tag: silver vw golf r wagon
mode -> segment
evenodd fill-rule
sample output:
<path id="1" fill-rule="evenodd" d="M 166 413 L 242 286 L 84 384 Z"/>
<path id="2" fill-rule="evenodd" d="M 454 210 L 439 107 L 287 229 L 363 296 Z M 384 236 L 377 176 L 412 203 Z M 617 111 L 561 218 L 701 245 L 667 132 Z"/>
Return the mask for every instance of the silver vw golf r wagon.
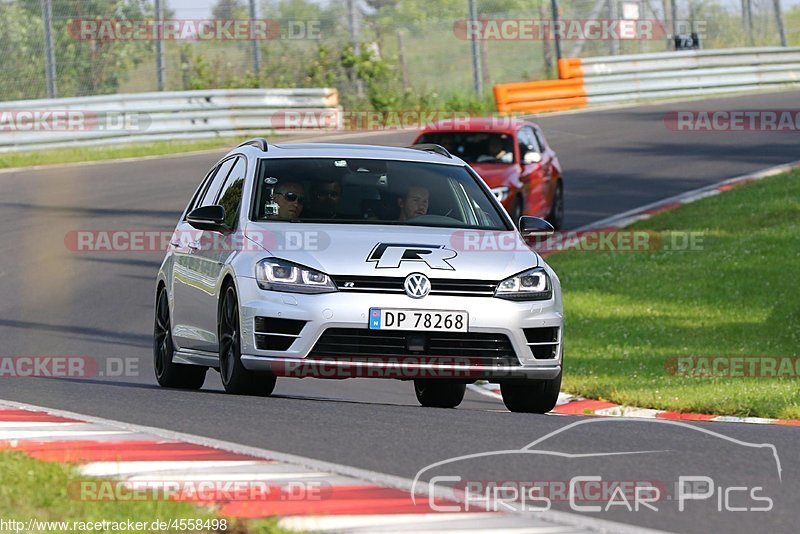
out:
<path id="1" fill-rule="evenodd" d="M 545 413 L 555 406 L 561 382 L 563 318 L 560 283 L 555 273 L 528 244 L 553 230 L 544 220 L 522 216 L 517 227 L 478 175 L 467 164 L 436 144 L 405 148 L 324 144 L 271 144 L 259 137 L 234 148 L 210 170 L 182 214 L 158 274 L 155 304 L 154 363 L 157 382 L 164 387 L 200 389 L 209 368 L 217 370 L 228 393 L 267 396 L 273 391 L 277 377 L 388 378 L 413 381 L 418 400 L 423 406 L 456 407 L 463 399 L 466 385 L 480 379 L 500 384 L 504 402 L 511 411 Z"/>

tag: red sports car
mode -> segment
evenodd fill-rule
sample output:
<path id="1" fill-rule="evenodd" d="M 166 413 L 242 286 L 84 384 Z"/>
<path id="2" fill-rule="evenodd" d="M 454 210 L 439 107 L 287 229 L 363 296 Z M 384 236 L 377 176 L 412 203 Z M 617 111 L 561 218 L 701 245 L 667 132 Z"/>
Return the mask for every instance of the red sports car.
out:
<path id="1" fill-rule="evenodd" d="M 562 226 L 564 215 L 564 188 L 561 168 L 556 154 L 549 146 L 539 126 L 532 122 L 508 118 L 474 118 L 467 121 L 447 120 L 434 123 L 420 133 L 414 143 L 435 143 L 467 162 L 485 181 L 505 207 L 516 223 L 522 215 L 530 215 L 546 218 L 557 230 Z"/>

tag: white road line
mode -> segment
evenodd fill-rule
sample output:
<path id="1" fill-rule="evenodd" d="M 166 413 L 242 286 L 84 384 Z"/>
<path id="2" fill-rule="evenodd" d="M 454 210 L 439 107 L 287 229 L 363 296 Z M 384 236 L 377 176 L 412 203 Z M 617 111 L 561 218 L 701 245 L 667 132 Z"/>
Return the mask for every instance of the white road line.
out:
<path id="1" fill-rule="evenodd" d="M 86 437 L 130 434 L 130 432 L 123 430 L 73 430 L 10 430 L 0 431 L 0 441 L 21 440 L 32 440 L 45 438 L 64 437 Z"/>
<path id="2" fill-rule="evenodd" d="M 209 461 L 203 460 L 193 461 L 187 460 L 185 461 L 127 461 L 113 462 L 107 461 L 86 463 L 79 467 L 80 472 L 86 476 L 109 477 L 119 477 L 144 475 L 148 473 L 156 473 L 174 470 L 190 471 L 194 468 L 201 469 L 206 469 L 210 467 L 219 468 L 228 468 L 244 466 L 253 466 L 264 465 L 258 461 Z"/>
<path id="3" fill-rule="evenodd" d="M 36 421 L 29 422 L 23 421 L 0 421 L 0 429 L 9 430 L 21 430 L 46 427 L 52 427 L 54 430 L 60 428 L 79 425 L 85 425 L 85 423 L 77 422 L 58 422 Z"/>

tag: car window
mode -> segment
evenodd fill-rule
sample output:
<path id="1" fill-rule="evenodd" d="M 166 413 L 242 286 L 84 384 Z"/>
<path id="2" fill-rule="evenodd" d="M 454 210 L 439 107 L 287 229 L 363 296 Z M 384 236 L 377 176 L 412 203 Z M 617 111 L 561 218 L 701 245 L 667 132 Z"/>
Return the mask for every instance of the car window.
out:
<path id="1" fill-rule="evenodd" d="M 542 152 L 542 150 L 539 143 L 530 127 L 521 127 L 518 133 L 518 141 L 521 158 L 527 152 L 531 150 L 538 152 Z"/>
<path id="2" fill-rule="evenodd" d="M 543 153 L 546 148 L 547 144 L 544 136 L 541 130 L 537 128 L 534 128 L 534 134 L 538 143 L 539 147 Z"/>
<path id="3" fill-rule="evenodd" d="M 243 188 L 246 175 L 246 159 L 242 157 L 238 157 L 229 174 L 215 203 L 225 207 L 225 222 L 230 228 L 235 228 L 238 219 L 243 193 Z"/>
<path id="4" fill-rule="evenodd" d="M 443 146 L 451 153 L 469 163 L 497 163 L 510 164 L 515 162 L 514 154 L 513 139 L 510 134 L 490 132 L 430 132 L 423 135 L 418 139 L 417 143 L 434 143 Z"/>
<path id="5" fill-rule="evenodd" d="M 505 230 L 509 229 L 499 206 L 477 177 L 464 166 L 421 162 L 346 158 L 265 158 L 260 160 L 256 175 L 256 187 L 252 208 L 253 220 L 269 221 L 318 222 L 376 224 Z M 336 191 L 337 195 L 314 195 L 318 191 Z"/>
<path id="6" fill-rule="evenodd" d="M 202 200 L 194 207 L 199 207 L 213 205 L 217 198 L 222 185 L 224 181 L 235 162 L 235 158 L 230 158 L 221 163 L 217 171 L 203 195 Z"/>

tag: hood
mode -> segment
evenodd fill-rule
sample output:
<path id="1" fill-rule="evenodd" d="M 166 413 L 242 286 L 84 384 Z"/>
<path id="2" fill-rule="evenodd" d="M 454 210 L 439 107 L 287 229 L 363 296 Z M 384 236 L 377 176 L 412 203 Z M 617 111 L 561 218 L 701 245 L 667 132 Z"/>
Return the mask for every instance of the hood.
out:
<path id="1" fill-rule="evenodd" d="M 469 164 L 487 184 L 491 188 L 505 185 L 510 182 L 516 182 L 515 178 L 519 173 L 519 166 L 515 164 L 479 163 Z"/>
<path id="2" fill-rule="evenodd" d="M 417 227 L 395 227 L 387 225 L 281 223 L 249 223 L 245 231 L 246 235 L 260 243 L 265 252 L 272 256 L 319 270 L 330 275 L 394 276 L 403 277 L 414 272 L 420 272 L 431 278 L 471 279 L 498 281 L 541 264 L 539 256 L 529 249 L 517 231 L 495 231 Z"/>

